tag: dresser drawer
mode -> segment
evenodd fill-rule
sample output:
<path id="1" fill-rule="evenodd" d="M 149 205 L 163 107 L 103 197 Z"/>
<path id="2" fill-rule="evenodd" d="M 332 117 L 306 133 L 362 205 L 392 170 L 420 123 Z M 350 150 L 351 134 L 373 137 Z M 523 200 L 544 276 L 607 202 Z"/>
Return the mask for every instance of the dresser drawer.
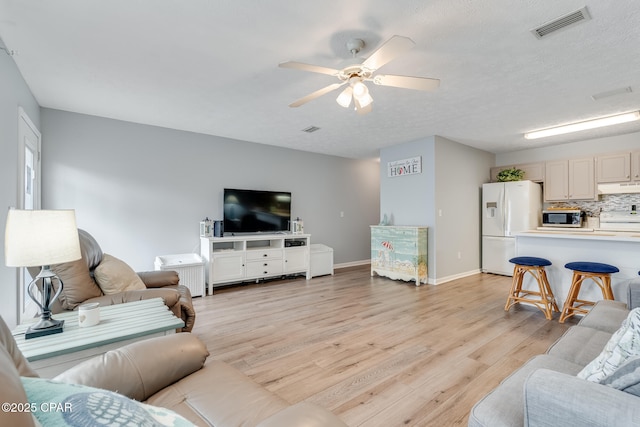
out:
<path id="1" fill-rule="evenodd" d="M 283 265 L 282 260 L 272 260 L 264 259 L 266 260 L 246 262 L 246 277 L 252 277 L 278 275 L 283 273 Z"/>

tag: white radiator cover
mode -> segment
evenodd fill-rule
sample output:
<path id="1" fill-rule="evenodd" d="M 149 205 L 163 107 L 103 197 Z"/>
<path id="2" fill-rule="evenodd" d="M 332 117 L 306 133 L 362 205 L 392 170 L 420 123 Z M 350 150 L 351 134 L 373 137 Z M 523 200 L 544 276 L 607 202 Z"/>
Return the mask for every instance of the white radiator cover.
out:
<path id="1" fill-rule="evenodd" d="M 154 264 L 156 270 L 167 270 L 176 271 L 180 279 L 180 284 L 189 288 L 192 296 L 204 296 L 205 282 L 205 273 L 203 259 L 197 254 L 190 253 L 188 254 L 178 254 L 157 256 Z"/>

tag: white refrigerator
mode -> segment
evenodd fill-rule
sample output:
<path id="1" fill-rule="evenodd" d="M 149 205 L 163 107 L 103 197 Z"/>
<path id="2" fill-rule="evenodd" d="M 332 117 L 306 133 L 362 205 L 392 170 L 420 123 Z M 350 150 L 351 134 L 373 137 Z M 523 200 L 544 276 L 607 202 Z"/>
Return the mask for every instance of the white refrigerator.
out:
<path id="1" fill-rule="evenodd" d="M 482 203 L 482 271 L 486 272 L 512 276 L 513 272 L 513 264 L 509 263 L 509 259 L 516 256 L 515 234 L 520 232 L 535 229 L 541 224 L 542 194 L 540 185 L 531 181 L 515 181 L 483 184 Z"/>

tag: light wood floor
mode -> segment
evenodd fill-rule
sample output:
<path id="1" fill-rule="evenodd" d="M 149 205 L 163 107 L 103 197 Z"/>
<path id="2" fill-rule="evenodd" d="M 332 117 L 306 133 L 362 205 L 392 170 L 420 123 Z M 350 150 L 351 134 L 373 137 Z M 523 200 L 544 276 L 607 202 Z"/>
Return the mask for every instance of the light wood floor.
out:
<path id="1" fill-rule="evenodd" d="M 575 320 L 560 325 L 557 320 L 547 321 L 539 310 L 523 306 L 503 311 L 511 279 L 503 276 L 480 274 L 436 286 L 428 285 L 419 286 L 370 276 L 369 266 L 337 270 L 335 276 L 318 277 L 308 281 L 303 278 L 274 281 L 219 290 L 212 296 L 193 299 L 198 318 L 193 332 L 205 341 L 213 358 L 226 361 L 290 403 L 306 400 L 330 409 L 350 426 L 443 426 L 466 425 L 469 411 L 474 403 L 529 358 L 546 350 Z"/>

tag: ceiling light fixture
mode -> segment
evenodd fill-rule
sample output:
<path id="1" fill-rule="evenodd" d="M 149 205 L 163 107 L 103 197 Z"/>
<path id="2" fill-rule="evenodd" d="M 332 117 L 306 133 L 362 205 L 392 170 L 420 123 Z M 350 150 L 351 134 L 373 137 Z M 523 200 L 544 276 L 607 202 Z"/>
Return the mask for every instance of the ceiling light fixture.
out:
<path id="1" fill-rule="evenodd" d="M 358 76 L 354 76 L 349 79 L 349 86 L 341 92 L 339 96 L 336 98 L 336 102 L 341 106 L 345 108 L 349 107 L 352 99 L 354 100 L 355 108 L 358 111 L 370 105 L 373 101 L 373 100 L 366 85 L 362 82 L 362 78 Z"/>
<path id="2" fill-rule="evenodd" d="M 349 86 L 345 89 L 344 89 L 336 99 L 336 102 L 341 106 L 345 108 L 348 108 L 351 103 L 353 91 L 353 87 Z"/>
<path id="3" fill-rule="evenodd" d="M 640 110 L 626 113 L 593 119 L 540 130 L 528 132 L 523 135 L 527 139 L 535 139 L 575 132 L 603 127 L 640 120 Z"/>

